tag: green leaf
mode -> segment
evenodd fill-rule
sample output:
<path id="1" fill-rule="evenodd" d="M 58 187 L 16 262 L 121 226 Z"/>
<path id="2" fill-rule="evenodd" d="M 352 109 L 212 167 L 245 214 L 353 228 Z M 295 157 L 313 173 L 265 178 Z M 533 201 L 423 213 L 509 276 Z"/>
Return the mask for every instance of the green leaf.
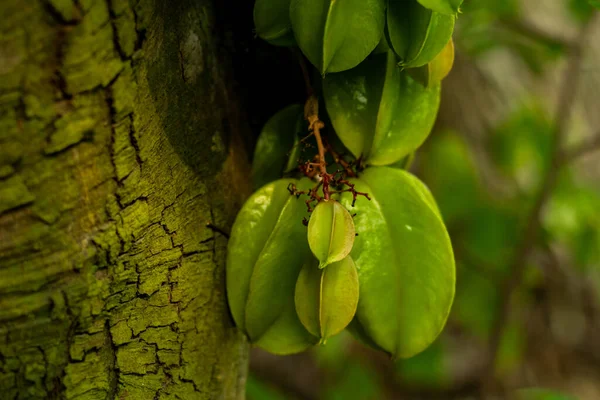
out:
<path id="1" fill-rule="evenodd" d="M 308 226 L 308 242 L 311 250 L 315 256 L 319 261 L 319 268 L 325 268 L 328 264 L 343 260 L 350 252 L 354 243 L 355 231 L 354 224 L 351 216 L 347 210 L 338 202 L 334 200 L 325 200 L 318 203 L 311 215 Z"/>
<path id="2" fill-rule="evenodd" d="M 291 0 L 256 0 L 254 7 L 254 22 L 257 35 L 262 39 L 276 46 L 293 46 L 296 44 L 292 30 L 289 13 L 290 5 Z"/>
<path id="3" fill-rule="evenodd" d="M 569 0 L 568 5 L 568 9 L 573 17 L 579 22 L 585 23 L 596 11 L 589 0 Z M 600 0 L 597 0 L 599 3 L 600 5 Z"/>
<path id="4" fill-rule="evenodd" d="M 287 191 L 287 186 L 293 181 L 301 191 L 312 187 L 312 182 L 306 178 L 300 181 L 288 180 L 279 180 L 263 187 L 251 196 L 241 209 L 233 226 L 228 246 L 226 273 L 227 292 L 230 309 L 237 326 L 247 334 L 252 342 L 273 353 L 284 354 L 302 351 L 316 342 L 316 338 L 312 337 L 304 328 L 296 315 L 294 301 L 294 289 L 297 278 L 305 259 L 312 256 L 306 240 L 306 230 L 302 223 L 302 219 L 307 216 L 305 203 Z"/>
<path id="5" fill-rule="evenodd" d="M 315 67 L 323 74 L 331 72 L 338 72 L 352 68 L 359 64 L 377 45 L 381 39 L 385 23 L 385 7 L 384 0 L 292 0 L 290 8 L 290 18 L 296 40 L 301 50 Z"/>
<path id="6" fill-rule="evenodd" d="M 353 70 L 329 76 L 323 80 L 323 92 L 328 113 L 338 136 L 346 147 L 358 158 L 362 156 L 365 163 L 373 165 L 386 165 L 393 164 L 419 147 L 428 136 L 434 124 L 440 101 L 440 84 L 425 88 L 396 66 L 394 55 L 389 51 L 387 54 L 375 55 Z"/>
<path id="7" fill-rule="evenodd" d="M 455 266 L 450 240 L 442 220 L 425 194 L 429 192 L 418 179 L 405 171 L 387 167 L 378 167 L 366 169 L 358 179 L 353 180 L 358 191 L 370 193 L 371 201 L 361 199 L 356 202 L 354 222 L 358 233 L 351 255 L 358 269 L 360 294 L 357 311 L 351 332 L 362 331 L 362 336 L 396 358 L 413 356 L 428 347 L 440 333 L 447 319 L 454 295 L 455 281 Z M 340 200 L 344 206 L 351 207 L 352 195 L 345 192 Z"/>
<path id="8" fill-rule="evenodd" d="M 295 291 L 295 300 L 296 310 L 301 322 L 310 333 L 320 338 L 324 344 L 326 339 L 341 332 L 351 321 L 355 314 L 359 297 L 359 285 L 357 272 L 353 259 L 349 256 L 342 260 L 334 263 L 323 269 L 318 268 L 317 260 L 310 260 L 303 267 L 298 278 Z"/>
<path id="9" fill-rule="evenodd" d="M 427 8 L 440 13 L 454 15 L 459 12 L 460 5 L 462 4 L 463 0 L 417 0 L 420 4 Z"/>
<path id="10" fill-rule="evenodd" d="M 589 4 L 596 8 L 600 9 L 600 0 L 588 0 Z"/>
<path id="11" fill-rule="evenodd" d="M 388 40 L 393 50 L 402 60 L 400 64 L 407 68 L 419 67 L 432 61 L 442 50 L 451 38 L 456 17 L 432 11 L 413 1 L 389 0 L 387 16 L 387 30 Z"/>
<path id="12" fill-rule="evenodd" d="M 449 73 L 452 68 L 454 60 L 454 47 L 452 39 L 451 39 L 440 53 L 429 63 L 421 67 L 407 69 L 407 71 L 411 77 L 422 84 L 426 87 L 431 87 L 442 81 Z"/>
<path id="13" fill-rule="evenodd" d="M 303 120 L 303 105 L 294 104 L 282 109 L 267 121 L 258 138 L 254 154 L 251 173 L 255 189 L 259 188 L 268 183 L 281 178 L 284 170 L 289 170 L 292 163 L 294 164 L 298 156 L 293 151 L 291 157 L 289 154 L 292 149 L 300 148 L 294 144 L 299 140 L 297 138 L 301 128 L 300 124 Z"/>

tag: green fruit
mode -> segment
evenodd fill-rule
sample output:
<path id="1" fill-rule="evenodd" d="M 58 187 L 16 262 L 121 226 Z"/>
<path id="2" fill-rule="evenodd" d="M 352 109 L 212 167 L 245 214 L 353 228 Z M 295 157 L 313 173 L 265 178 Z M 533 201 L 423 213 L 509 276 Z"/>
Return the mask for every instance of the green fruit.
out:
<path id="1" fill-rule="evenodd" d="M 322 74 L 346 70 L 357 66 L 376 47 L 382 36 L 385 23 L 385 0 L 291 0 L 290 17 L 295 37 L 299 47 L 309 60 Z"/>
<path id="2" fill-rule="evenodd" d="M 290 3 L 291 0 L 256 0 L 254 7 L 254 22 L 257 35 L 262 39 L 276 46 L 292 46 L 296 45 L 292 29 L 289 15 Z"/>
<path id="3" fill-rule="evenodd" d="M 294 139 L 292 149 L 286 155 L 288 158 L 284 169 L 284 173 L 289 173 L 298 169 L 299 163 L 302 163 L 302 157 L 305 147 L 305 143 L 312 146 L 314 141 L 314 148 L 316 148 L 316 142 L 313 136 L 309 138 L 306 138 L 308 127 L 303 113 L 299 114 L 296 124 Z M 302 139 L 306 139 L 303 142 Z"/>
<path id="4" fill-rule="evenodd" d="M 454 28 L 455 16 L 447 15 L 432 11 L 414 1 L 394 0 L 388 0 L 387 29 L 388 40 L 393 50 L 401 59 L 400 65 L 406 68 L 412 68 L 424 65 L 433 60 L 442 50 L 450 39 Z"/>
<path id="5" fill-rule="evenodd" d="M 434 85 L 430 88 L 425 88 L 397 67 L 393 53 L 374 55 L 353 70 L 329 76 L 323 80 L 323 93 L 328 113 L 337 134 L 343 143 L 356 158 L 362 157 L 366 164 L 377 165 L 387 165 L 395 163 L 418 148 L 428 136 L 434 124 L 440 101 L 440 85 Z"/>
<path id="6" fill-rule="evenodd" d="M 429 63 L 421 67 L 407 69 L 407 71 L 414 79 L 422 84 L 426 87 L 431 87 L 437 84 L 448 75 L 453 65 L 454 59 L 454 47 L 452 39 L 451 39 L 440 53 Z"/>
<path id="7" fill-rule="evenodd" d="M 411 357 L 428 347 L 443 329 L 453 301 L 455 284 L 455 266 L 450 240 L 438 210 L 429 191 L 417 178 L 403 170 L 386 167 L 367 168 L 359 178 L 352 180 L 358 191 L 370 193 L 372 201 L 358 201 L 355 206 L 356 216 L 354 220 L 358 234 L 351 255 L 358 269 L 360 295 L 356 315 L 349 329 L 363 342 L 384 350 L 395 358 Z M 353 200 L 351 194 L 345 192 L 339 201 L 349 208 Z"/>
<path id="8" fill-rule="evenodd" d="M 459 12 L 460 5 L 462 4 L 463 0 L 418 0 L 423 6 L 434 11 L 445 14 L 449 14 L 453 15 Z"/>
<path id="9" fill-rule="evenodd" d="M 326 269 L 318 269 L 316 260 L 310 260 L 303 267 L 298 278 L 295 291 L 295 301 L 296 311 L 304 327 L 312 334 L 320 338 L 323 343 L 328 338 L 342 331 L 351 321 L 354 316 L 359 298 L 359 285 L 357 272 L 352 258 L 348 256 L 342 260 L 331 264 Z"/>
<path id="10" fill-rule="evenodd" d="M 346 209 L 338 202 L 334 200 L 325 200 L 318 203 L 311 215 L 308 226 L 308 242 L 311 250 L 315 256 L 319 261 L 319 268 L 323 268 L 334 262 L 340 261 L 346 257 L 351 251 L 355 236 L 355 230 L 352 217 Z"/>
<path id="11" fill-rule="evenodd" d="M 241 209 L 233 226 L 228 246 L 226 272 L 227 294 L 230 308 L 237 326 L 248 335 L 250 341 L 271 352 L 278 354 L 287 354 L 302 351 L 316 343 L 316 339 L 309 334 L 300 322 L 295 312 L 294 297 L 294 289 L 300 270 L 306 259 L 312 256 L 306 240 L 306 230 L 300 221 L 308 215 L 304 201 L 293 196 L 287 191 L 288 184 L 295 183 L 299 190 L 308 190 L 313 184 L 309 179 L 297 180 L 278 180 L 263 187 L 251 196 Z"/>
<path id="12" fill-rule="evenodd" d="M 376 344 L 369 336 L 364 329 L 362 325 L 356 316 L 353 319 L 347 327 L 347 329 L 353 337 L 364 345 L 369 347 L 375 350 L 387 352 Z"/>
<path id="13" fill-rule="evenodd" d="M 287 107 L 281 110 L 268 120 L 264 126 L 258 138 L 253 158 L 251 175 L 255 188 L 259 188 L 268 183 L 281 178 L 283 173 L 288 171 L 297 166 L 296 162 L 299 156 L 300 147 L 297 143 L 299 134 L 303 131 L 303 125 L 304 121 L 302 105 L 295 104 Z"/>
<path id="14" fill-rule="evenodd" d="M 387 39 L 385 35 L 382 35 L 382 37 L 376 48 L 373 50 L 372 54 L 379 54 L 386 53 L 391 50 L 390 49 Z"/>

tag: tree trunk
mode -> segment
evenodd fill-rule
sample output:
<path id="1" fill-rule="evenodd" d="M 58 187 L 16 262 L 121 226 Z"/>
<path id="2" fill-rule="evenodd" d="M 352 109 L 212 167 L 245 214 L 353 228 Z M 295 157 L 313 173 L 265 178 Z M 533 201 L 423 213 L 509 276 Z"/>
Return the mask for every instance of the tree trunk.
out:
<path id="1" fill-rule="evenodd" d="M 227 237 L 207 224 L 228 229 L 249 188 L 245 149 L 241 139 L 241 117 L 230 90 L 230 69 L 215 24 L 213 4 L 208 0 L 33 0 L 1 0 L 0 5 L 0 283 L 0 398 L 5 399 L 228 399 L 243 398 L 247 363 L 247 343 L 233 326 L 225 301 L 224 262 Z"/>

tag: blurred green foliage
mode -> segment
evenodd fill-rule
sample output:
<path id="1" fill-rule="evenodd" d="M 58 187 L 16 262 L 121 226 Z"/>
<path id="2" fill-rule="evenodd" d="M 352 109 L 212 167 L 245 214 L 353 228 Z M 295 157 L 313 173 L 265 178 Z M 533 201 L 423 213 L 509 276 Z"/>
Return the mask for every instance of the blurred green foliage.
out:
<path id="1" fill-rule="evenodd" d="M 288 398 L 281 393 L 276 389 L 263 382 L 255 377 L 254 375 L 250 374 L 247 379 L 246 384 L 246 396 L 248 400 L 284 400 Z"/>
<path id="2" fill-rule="evenodd" d="M 546 389 L 536 388 L 531 388 L 517 391 L 517 400 L 576 400 L 576 397 L 566 395 L 558 392 Z"/>
<path id="3" fill-rule="evenodd" d="M 564 43 L 552 37 L 545 36 L 524 24 L 522 20 L 521 3 L 517 0 L 480 0 L 465 2 L 463 9 L 464 13 L 458 21 L 456 34 L 459 48 L 468 55 L 474 57 L 480 56 L 490 51 L 500 48 L 508 49 L 521 58 L 531 72 L 538 74 L 542 72 L 546 63 L 556 61 L 564 51 Z M 574 5 L 572 10 L 580 20 L 584 11 L 580 5 Z"/>

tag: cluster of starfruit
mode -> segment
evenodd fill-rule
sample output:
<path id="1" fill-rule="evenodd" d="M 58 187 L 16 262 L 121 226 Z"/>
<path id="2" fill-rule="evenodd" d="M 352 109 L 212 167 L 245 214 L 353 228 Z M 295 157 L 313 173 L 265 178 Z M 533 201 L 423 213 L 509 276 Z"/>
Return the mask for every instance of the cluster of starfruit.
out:
<path id="1" fill-rule="evenodd" d="M 273 116 L 264 126 L 256 146 L 251 172 L 257 189 L 239 211 L 229 241 L 226 271 L 228 300 L 235 323 L 255 345 L 278 355 L 300 352 L 346 329 L 358 340 L 395 358 L 413 356 L 428 347 L 443 329 L 452 304 L 455 282 L 455 266 L 450 240 L 434 198 L 426 186 L 406 169 L 406 162 L 426 139 L 434 124 L 440 101 L 440 81 L 451 68 L 454 53 L 451 37 L 460 0 L 256 0 L 254 17 L 258 36 L 276 45 L 297 46 L 313 66 L 319 83 L 317 96 L 326 111 L 318 115 L 318 107 L 288 106 Z"/>

